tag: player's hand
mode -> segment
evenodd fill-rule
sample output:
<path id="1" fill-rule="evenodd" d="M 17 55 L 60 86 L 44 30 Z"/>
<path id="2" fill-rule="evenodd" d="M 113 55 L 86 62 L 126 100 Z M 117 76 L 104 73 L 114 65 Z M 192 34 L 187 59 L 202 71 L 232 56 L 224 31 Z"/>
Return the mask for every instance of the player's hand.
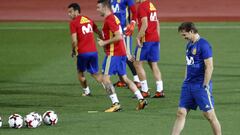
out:
<path id="1" fill-rule="evenodd" d="M 104 34 L 101 32 L 98 33 L 98 38 L 103 40 L 104 38 Z"/>
<path id="2" fill-rule="evenodd" d="M 142 44 L 139 38 L 136 38 L 137 42 L 137 46 L 141 48 L 142 46 Z"/>
<path id="3" fill-rule="evenodd" d="M 71 56 L 72 58 L 77 55 L 76 49 L 74 48 L 73 47 L 71 54 Z"/>
<path id="4" fill-rule="evenodd" d="M 131 21 L 131 23 L 127 25 L 128 26 L 124 28 L 125 32 L 126 37 L 127 36 L 131 36 L 134 31 L 135 23 L 135 21 Z"/>
<path id="5" fill-rule="evenodd" d="M 101 39 L 97 38 L 97 41 L 100 47 L 101 45 L 101 47 L 105 46 L 106 43 L 104 43 L 106 42 Z"/>
<path id="6" fill-rule="evenodd" d="M 99 34 L 99 38 L 103 40 L 104 38 L 102 34 Z"/>
<path id="7" fill-rule="evenodd" d="M 130 55 L 132 54 L 127 54 L 127 57 L 129 61 L 133 62 L 135 60 L 134 56 Z"/>
<path id="8" fill-rule="evenodd" d="M 207 91 L 211 90 L 210 89 L 210 86 L 208 85 L 203 85 L 203 88 Z"/>

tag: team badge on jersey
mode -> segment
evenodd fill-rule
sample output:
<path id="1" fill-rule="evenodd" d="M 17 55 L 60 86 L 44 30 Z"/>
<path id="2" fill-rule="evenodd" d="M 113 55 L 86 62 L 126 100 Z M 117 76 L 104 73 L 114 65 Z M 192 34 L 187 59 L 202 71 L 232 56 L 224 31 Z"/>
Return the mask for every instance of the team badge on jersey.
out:
<path id="1" fill-rule="evenodd" d="M 195 47 L 192 51 L 192 54 L 195 55 L 196 55 L 197 50 L 196 49 Z"/>
<path id="2" fill-rule="evenodd" d="M 88 19 L 85 17 L 81 17 L 80 24 L 90 23 L 88 22 L 90 22 L 89 19 Z"/>
<path id="3" fill-rule="evenodd" d="M 150 1 L 150 11 L 155 11 L 156 9 L 152 3 Z"/>
<path id="4" fill-rule="evenodd" d="M 121 0 L 117 0 L 118 3 L 121 3 Z"/>

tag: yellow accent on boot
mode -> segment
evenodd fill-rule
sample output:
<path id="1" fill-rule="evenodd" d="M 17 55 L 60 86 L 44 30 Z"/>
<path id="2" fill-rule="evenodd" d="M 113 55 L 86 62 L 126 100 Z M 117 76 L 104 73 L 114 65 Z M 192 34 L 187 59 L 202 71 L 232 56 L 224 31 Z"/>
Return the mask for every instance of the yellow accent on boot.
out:
<path id="1" fill-rule="evenodd" d="M 116 112 L 121 110 L 121 105 L 118 103 L 114 103 L 111 107 L 105 110 L 105 112 Z"/>
<path id="2" fill-rule="evenodd" d="M 136 110 L 141 110 L 145 108 L 146 105 L 147 107 L 147 100 L 143 99 L 142 99 L 140 100 L 139 101 L 139 102 L 136 108 Z"/>

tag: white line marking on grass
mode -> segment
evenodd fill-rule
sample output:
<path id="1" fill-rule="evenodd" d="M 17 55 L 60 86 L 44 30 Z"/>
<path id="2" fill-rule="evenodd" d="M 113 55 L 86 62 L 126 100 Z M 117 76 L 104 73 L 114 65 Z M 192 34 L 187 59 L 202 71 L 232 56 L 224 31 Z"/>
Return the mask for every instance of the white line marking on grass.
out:
<path id="1" fill-rule="evenodd" d="M 88 111 L 88 113 L 98 113 L 98 111 Z"/>

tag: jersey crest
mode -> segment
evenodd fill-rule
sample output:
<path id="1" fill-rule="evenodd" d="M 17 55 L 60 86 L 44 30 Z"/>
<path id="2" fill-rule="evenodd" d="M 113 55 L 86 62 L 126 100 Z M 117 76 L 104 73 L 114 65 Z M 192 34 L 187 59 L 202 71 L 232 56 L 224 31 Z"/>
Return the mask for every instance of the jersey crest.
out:
<path id="1" fill-rule="evenodd" d="M 156 9 L 154 5 L 150 2 L 150 11 L 155 11 Z"/>
<path id="2" fill-rule="evenodd" d="M 85 17 L 81 17 L 80 24 L 90 23 L 89 22 L 91 21 Z"/>
<path id="3" fill-rule="evenodd" d="M 192 54 L 195 55 L 196 55 L 197 50 L 196 49 L 195 47 L 192 51 Z"/>

